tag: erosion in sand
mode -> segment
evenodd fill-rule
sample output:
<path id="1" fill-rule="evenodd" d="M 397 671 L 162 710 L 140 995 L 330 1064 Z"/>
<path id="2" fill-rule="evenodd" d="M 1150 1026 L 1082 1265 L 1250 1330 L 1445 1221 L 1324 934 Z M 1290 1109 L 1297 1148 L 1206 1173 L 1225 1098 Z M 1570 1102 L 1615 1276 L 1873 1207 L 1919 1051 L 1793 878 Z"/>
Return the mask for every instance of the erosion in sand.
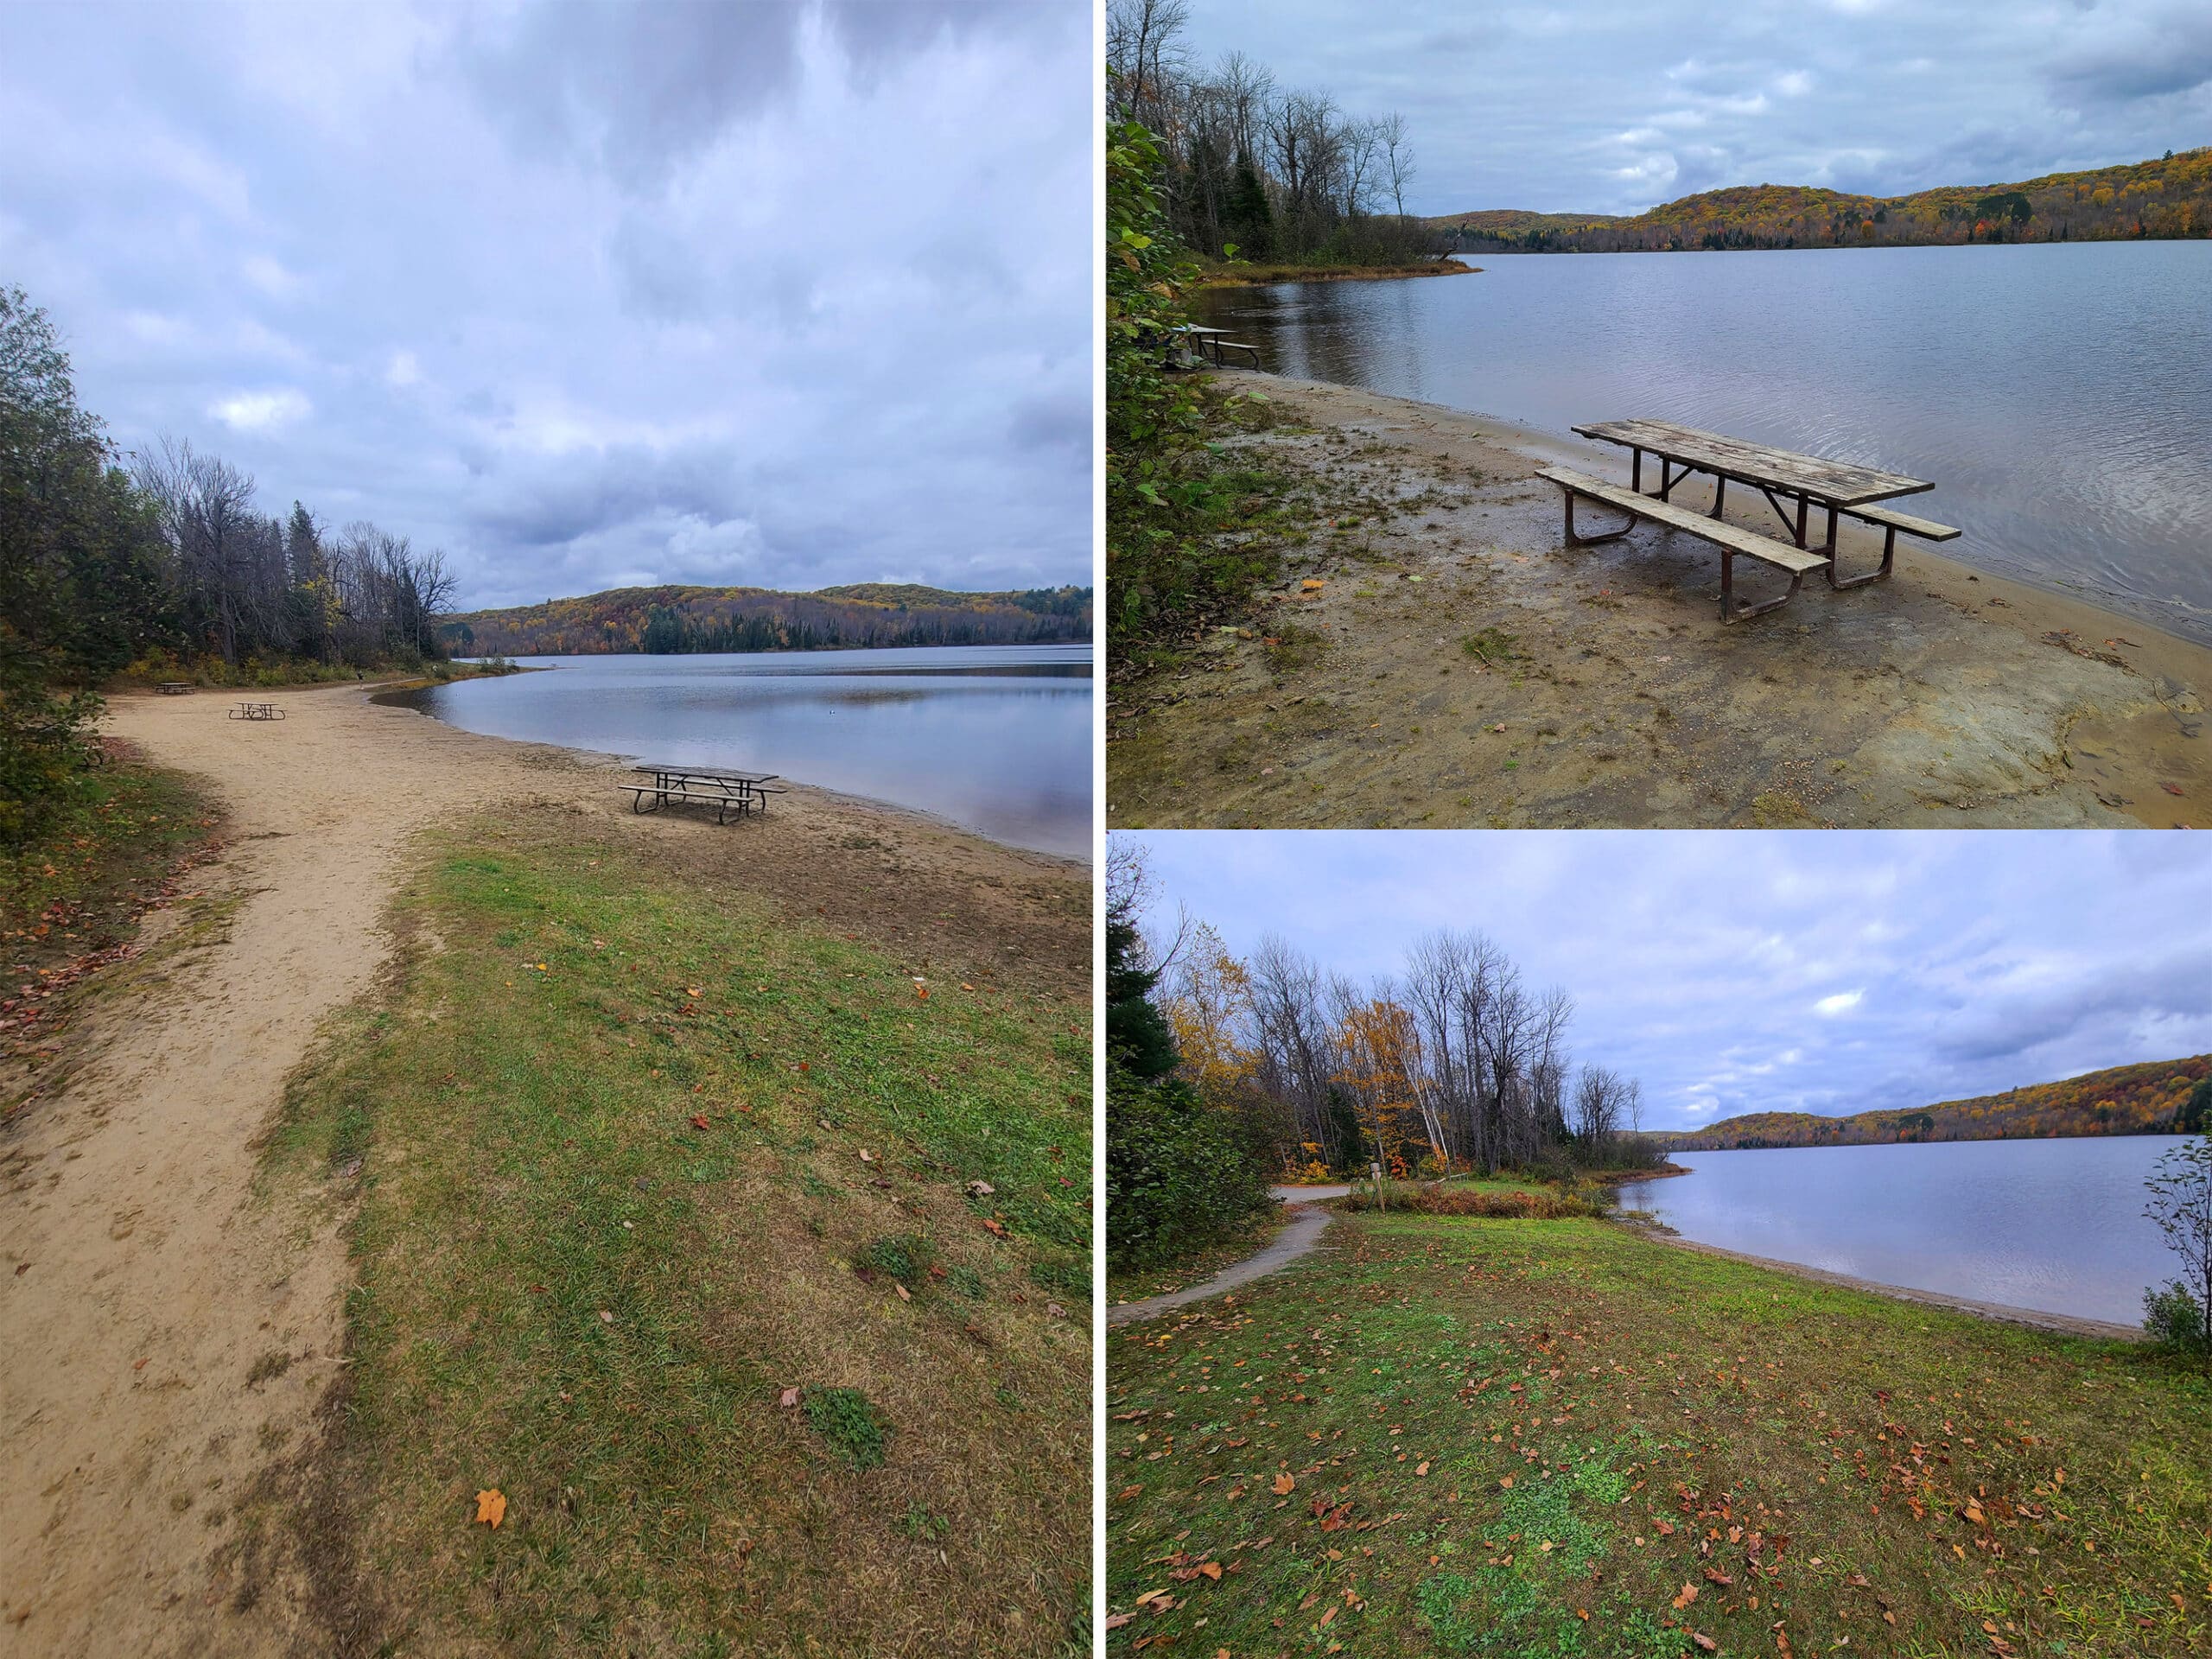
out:
<path id="1" fill-rule="evenodd" d="M 1623 542 L 1565 550 L 1559 490 L 1532 474 L 1550 459 L 1626 480 L 1608 455 L 1497 422 L 1353 389 L 1255 375 L 1284 416 L 1281 426 L 1243 440 L 1270 462 L 1319 480 L 1327 526 L 1243 616 L 1220 617 L 1180 668 L 1113 688 L 1109 708 L 1108 823 L 1120 827 L 2044 826 L 2212 825 L 2211 652 L 2136 622 L 1902 544 L 1892 580 L 1837 593 L 1815 577 L 1779 612 L 1727 626 L 1718 619 L 1719 557 L 1706 543 L 1644 524 Z M 1872 569 L 1879 542 L 1847 531 L 1845 568 Z M 1685 506 L 1709 505 L 1707 482 L 1676 493 Z M 1730 518 L 1769 531 L 1749 511 L 1731 496 Z"/>
<path id="2" fill-rule="evenodd" d="M 471 808 L 605 815 L 705 870 L 888 945 L 1072 991 L 1084 979 L 1088 872 L 888 810 L 800 788 L 769 817 L 720 828 L 691 816 L 627 814 L 605 768 L 566 753 L 467 734 L 347 687 L 274 694 L 290 717 L 268 725 L 226 721 L 220 697 L 124 698 L 108 723 L 159 763 L 201 776 L 229 813 L 227 855 L 196 877 L 206 892 L 149 920 L 172 938 L 147 950 L 79 1021 L 78 1061 L 57 1091 L 20 1114 L 0 1141 L 0 1655 L 283 1653 L 309 1632 L 305 1586 L 264 1569 L 232 1515 L 240 1500 L 302 1457 L 344 1358 L 342 1219 L 314 1194 L 259 1190 L 257 1145 L 326 1016 L 368 990 L 391 955 L 382 918 L 417 830 Z"/>

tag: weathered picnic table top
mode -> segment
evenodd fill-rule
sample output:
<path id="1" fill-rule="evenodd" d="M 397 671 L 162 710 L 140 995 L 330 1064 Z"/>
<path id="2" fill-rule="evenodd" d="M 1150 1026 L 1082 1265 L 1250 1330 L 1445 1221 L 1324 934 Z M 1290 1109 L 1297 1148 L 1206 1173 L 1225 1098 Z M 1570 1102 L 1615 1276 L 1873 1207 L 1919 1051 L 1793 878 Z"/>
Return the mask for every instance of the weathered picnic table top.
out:
<path id="1" fill-rule="evenodd" d="M 641 762 L 629 768 L 632 772 L 652 776 L 657 779 L 679 779 L 753 785 L 778 780 L 779 775 L 745 772 L 709 767 Z"/>
<path id="2" fill-rule="evenodd" d="M 1931 490 L 1933 483 L 1875 469 L 1776 448 L 1662 421 L 1631 419 L 1573 427 L 1578 435 L 1647 451 L 1678 463 L 1838 505 L 1853 505 Z"/>

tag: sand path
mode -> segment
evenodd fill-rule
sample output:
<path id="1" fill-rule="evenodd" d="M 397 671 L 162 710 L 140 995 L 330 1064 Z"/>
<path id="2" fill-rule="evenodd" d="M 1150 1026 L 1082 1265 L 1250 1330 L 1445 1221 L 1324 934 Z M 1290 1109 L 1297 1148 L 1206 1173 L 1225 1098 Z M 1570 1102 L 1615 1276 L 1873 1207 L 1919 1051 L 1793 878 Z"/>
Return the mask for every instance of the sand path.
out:
<path id="1" fill-rule="evenodd" d="M 1314 1249 L 1332 1217 L 1313 1201 L 1345 1194 L 1350 1187 L 1339 1186 L 1271 1188 L 1273 1194 L 1286 1205 L 1289 1218 L 1278 1236 L 1255 1255 L 1229 1266 L 1197 1285 L 1108 1307 L 1105 1322 L 1110 1326 L 1152 1318 L 1179 1306 L 1217 1296 L 1272 1273 Z"/>
<path id="2" fill-rule="evenodd" d="M 324 1018 L 367 990 L 391 953 L 381 922 L 419 829 L 495 803 L 589 813 L 686 859 L 723 862 L 739 880 L 891 942 L 1050 979 L 1068 976 L 1046 941 L 1067 941 L 1087 961 L 1088 878 L 1074 868 L 838 798 L 798 789 L 773 822 L 722 829 L 671 814 L 638 819 L 619 810 L 607 772 L 572 755 L 465 734 L 349 686 L 274 693 L 289 718 L 265 725 L 226 721 L 222 696 L 118 699 L 108 724 L 161 764 L 200 775 L 229 810 L 228 853 L 205 874 L 206 898 L 149 918 L 149 929 L 194 929 L 191 947 L 149 951 L 133 982 L 80 1021 L 81 1062 L 53 1096 L 33 1104 L 0 1146 L 0 1656 L 264 1654 L 313 1648 L 297 1589 L 251 1571 L 251 1541 L 236 1538 L 232 1510 L 244 1495 L 315 1436 L 316 1408 L 342 1364 L 341 1297 L 349 1268 L 338 1223 L 316 1193 L 256 1192 L 257 1146 Z M 982 918 L 951 940 L 932 936 L 935 912 Z"/>

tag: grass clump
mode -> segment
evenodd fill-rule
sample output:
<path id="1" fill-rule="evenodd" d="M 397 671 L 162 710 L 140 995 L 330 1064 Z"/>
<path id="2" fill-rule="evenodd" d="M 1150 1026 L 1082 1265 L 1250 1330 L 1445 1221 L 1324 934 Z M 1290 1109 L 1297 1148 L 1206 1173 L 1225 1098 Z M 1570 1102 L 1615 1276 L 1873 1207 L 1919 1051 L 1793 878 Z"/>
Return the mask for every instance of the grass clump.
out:
<path id="1" fill-rule="evenodd" d="M 1523 1187 L 1489 1184 L 1429 1185 L 1413 1183 L 1395 1183 L 1380 1200 L 1371 1185 L 1357 1186 L 1340 1202 L 1344 1208 L 1356 1211 L 1377 1209 L 1410 1214 L 1529 1219 L 1551 1219 L 1602 1217 L 1611 1208 L 1603 1190 L 1589 1185 Z"/>
<path id="2" fill-rule="evenodd" d="M 870 1242 L 860 1255 L 863 1264 L 876 1272 L 885 1274 L 910 1287 L 926 1280 L 936 1256 L 935 1248 L 928 1239 L 911 1233 L 880 1237 Z"/>
<path id="3" fill-rule="evenodd" d="M 882 1466 L 893 1427 L 887 1420 L 861 1391 L 847 1387 L 807 1389 L 803 1403 L 808 1423 L 853 1469 L 870 1469 Z"/>

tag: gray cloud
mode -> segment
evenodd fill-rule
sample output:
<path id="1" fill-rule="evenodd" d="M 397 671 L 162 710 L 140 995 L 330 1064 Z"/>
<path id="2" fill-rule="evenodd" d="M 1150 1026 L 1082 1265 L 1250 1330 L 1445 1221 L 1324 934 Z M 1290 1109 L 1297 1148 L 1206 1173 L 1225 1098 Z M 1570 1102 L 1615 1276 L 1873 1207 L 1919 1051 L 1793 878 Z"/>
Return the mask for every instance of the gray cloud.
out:
<path id="1" fill-rule="evenodd" d="M 1405 111 L 1421 168 L 1410 206 L 1427 214 L 1486 207 L 1626 213 L 1719 185 L 1806 183 L 1887 196 L 1947 183 L 1989 183 L 2151 156 L 2205 141 L 2212 112 L 2212 14 L 2191 0 L 2037 0 L 2012 7 L 1975 0 L 1746 0 L 1719 9 L 1690 0 L 1581 0 L 1550 6 L 1491 9 L 1471 24 L 1458 0 L 1399 0 L 1383 22 L 1355 0 L 1193 0 L 1190 45 L 1200 63 L 1236 48 L 1270 66 L 1281 85 L 1328 89 L 1353 114 Z"/>
<path id="2" fill-rule="evenodd" d="M 2194 919 L 2212 912 L 2212 852 L 2199 837 L 2107 834 L 1571 832 L 1247 832 L 1142 835 L 1168 900 L 1216 925 L 1239 952 L 1273 930 L 1357 977 L 1396 972 L 1411 940 L 1437 925 L 1478 927 L 1504 946 L 1537 984 L 1560 983 L 1576 997 L 1578 1052 L 1641 1077 L 1660 1126 L 1693 1125 L 1749 1110 L 1851 1111 L 1912 1107 L 2129 1063 L 2212 1051 L 2212 944 Z"/>
<path id="3" fill-rule="evenodd" d="M 300 498 L 334 521 L 367 516 L 452 553 L 469 603 L 503 603 L 662 576 L 802 588 L 877 578 L 1000 587 L 1087 581 L 1090 564 L 1091 78 L 1087 5 L 820 1 L 811 4 L 334 9 L 264 5 L 210 14 L 116 5 L 0 9 L 0 271 L 49 308 L 75 354 L 80 393 L 130 447 L 175 432 L 253 471 L 272 512 Z"/>

